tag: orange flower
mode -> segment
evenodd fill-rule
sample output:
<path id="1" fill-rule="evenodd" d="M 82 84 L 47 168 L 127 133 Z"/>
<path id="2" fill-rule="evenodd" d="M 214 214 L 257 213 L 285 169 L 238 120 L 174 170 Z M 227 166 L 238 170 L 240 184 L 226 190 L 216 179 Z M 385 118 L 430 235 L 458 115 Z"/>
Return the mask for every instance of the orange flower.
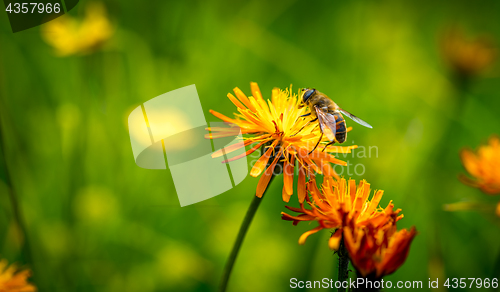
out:
<path id="1" fill-rule="evenodd" d="M 229 93 L 228 97 L 237 108 L 238 112 L 233 119 L 214 111 L 210 110 L 213 115 L 230 124 L 229 128 L 207 128 L 212 132 L 205 137 L 211 139 L 238 135 L 241 129 L 241 134 L 250 134 L 242 139 L 244 140 L 223 149 L 226 154 L 241 148 L 252 145 L 251 149 L 242 154 L 229 159 L 223 162 L 232 161 L 251 154 L 262 146 L 267 149 L 252 167 L 250 175 L 256 177 L 263 173 L 259 181 L 256 193 L 258 197 L 262 196 L 273 174 L 283 172 L 284 185 L 282 194 L 284 202 L 288 202 L 293 192 L 293 182 L 295 165 L 297 161 L 298 175 L 298 186 L 297 190 L 299 201 L 303 202 L 306 196 L 306 177 L 312 178 L 316 173 L 338 177 L 330 164 L 348 165 L 343 161 L 336 158 L 330 153 L 349 153 L 358 146 L 328 146 L 323 153 L 319 148 L 309 154 L 322 134 L 316 123 L 310 123 L 310 118 L 304 118 L 300 116 L 307 113 L 307 108 L 298 108 L 299 102 L 299 96 L 291 93 L 291 87 L 284 90 L 276 88 L 272 90 L 271 100 L 264 101 L 257 83 L 251 82 L 251 88 L 252 96 L 247 96 L 238 88 L 233 89 L 236 97 Z M 223 150 L 213 153 L 213 157 L 223 156 Z M 274 171 L 278 164 L 282 170 Z"/>
<path id="2" fill-rule="evenodd" d="M 14 265 L 8 266 L 7 260 L 0 260 L 0 292 L 33 292 L 37 291 L 35 286 L 27 282 L 27 278 L 30 276 L 31 272 L 28 270 L 20 270 Z"/>
<path id="3" fill-rule="evenodd" d="M 350 258 L 359 275 L 365 277 L 379 279 L 396 271 L 404 262 L 408 255 L 411 243 L 417 233 L 413 226 L 410 230 L 404 229 L 397 231 L 395 223 L 390 223 L 380 227 L 376 227 L 370 224 L 363 228 L 356 228 L 346 227 L 344 233 L 344 242 Z"/>
<path id="4" fill-rule="evenodd" d="M 454 29 L 449 31 L 442 37 L 441 46 L 442 55 L 445 60 L 453 70 L 462 76 L 468 77 L 480 74 L 493 64 L 492 63 L 496 60 L 497 50 L 489 36 L 481 36 L 474 39 L 468 39 L 460 29 Z"/>
<path id="5" fill-rule="evenodd" d="M 493 136 L 489 139 L 489 143 L 480 147 L 475 154 L 471 149 L 463 149 L 460 154 L 463 166 L 473 178 L 469 178 L 464 175 L 459 176 L 462 182 L 470 186 L 478 188 L 485 193 L 491 195 L 500 194 L 500 141 L 498 137 Z"/>
<path id="6" fill-rule="evenodd" d="M 311 209 L 305 208 L 303 203 L 300 208 L 285 206 L 290 210 L 301 214 L 294 216 L 282 212 L 282 220 L 293 221 L 294 226 L 301 221 L 318 221 L 319 226 L 311 230 L 304 233 L 299 239 L 299 244 L 304 244 L 308 236 L 326 228 L 329 229 L 337 229 L 334 234 L 330 237 L 329 244 L 330 249 L 335 250 L 339 248 L 343 230 L 346 226 L 354 229 L 367 226 L 369 224 L 375 227 L 383 226 L 390 222 L 394 222 L 401 219 L 404 215 L 399 215 L 400 209 L 394 210 L 394 206 L 391 201 L 384 210 L 378 206 L 383 194 L 382 190 L 375 191 L 370 201 L 368 198 L 370 193 L 370 184 L 363 179 L 356 188 L 355 180 L 349 179 L 348 184 L 344 178 L 337 181 L 325 176 L 321 191 L 319 191 L 314 180 L 311 180 L 307 186 L 312 198 L 307 197 L 307 202 Z"/>

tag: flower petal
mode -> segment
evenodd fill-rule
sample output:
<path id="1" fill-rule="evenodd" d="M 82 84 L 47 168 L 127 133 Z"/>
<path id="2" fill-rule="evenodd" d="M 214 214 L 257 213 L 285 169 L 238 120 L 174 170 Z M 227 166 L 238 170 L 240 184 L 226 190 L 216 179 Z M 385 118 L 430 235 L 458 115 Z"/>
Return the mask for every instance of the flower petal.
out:
<path id="1" fill-rule="evenodd" d="M 227 96 L 231 101 L 232 103 L 233 101 L 233 104 L 239 108 L 243 109 L 247 109 L 235 96 L 230 93 L 228 93 Z"/>
<path id="2" fill-rule="evenodd" d="M 255 112 L 256 111 L 252 104 L 250 102 L 246 95 L 237 87 L 236 86 L 233 90 L 236 96 L 247 108 Z"/>
<path id="3" fill-rule="evenodd" d="M 289 196 L 293 194 L 293 188 L 294 168 L 294 156 L 292 156 L 291 161 L 285 160 L 284 165 L 283 178 L 284 184 L 284 188 Z"/>
<path id="4" fill-rule="evenodd" d="M 330 249 L 333 250 L 338 250 L 339 246 L 340 246 L 340 242 L 342 238 L 342 229 L 340 228 L 335 231 L 335 232 L 329 239 L 328 244 Z"/>
<path id="5" fill-rule="evenodd" d="M 305 244 L 306 240 L 307 239 L 309 235 L 313 234 L 323 229 L 323 227 L 319 226 L 315 228 L 306 232 L 300 236 L 299 240 L 299 244 L 301 245 Z"/>
<path id="6" fill-rule="evenodd" d="M 275 151 L 274 146 L 278 143 L 275 141 L 267 150 L 257 161 L 253 166 L 251 171 L 250 174 L 251 176 L 256 177 L 260 175 L 266 166 L 272 152 Z"/>
<path id="7" fill-rule="evenodd" d="M 279 159 L 278 155 L 271 164 L 266 170 L 263 175 L 260 179 L 258 185 L 257 184 L 256 196 L 260 198 L 262 197 L 273 175 L 274 169 Z"/>
<path id="8" fill-rule="evenodd" d="M 237 150 L 247 146 L 253 142 L 251 141 L 240 141 L 236 143 L 218 150 L 214 152 L 211 154 L 212 158 L 214 158 L 219 157 Z"/>
<path id="9" fill-rule="evenodd" d="M 305 199 L 306 195 L 306 184 L 305 171 L 303 167 L 301 166 L 300 165 L 299 172 L 298 181 L 297 192 L 300 204 L 301 203 L 303 203 Z"/>
<path id="10" fill-rule="evenodd" d="M 290 199 L 291 195 L 292 194 L 287 193 L 287 191 L 285 185 L 283 187 L 282 194 L 282 198 L 284 202 L 288 203 Z"/>
<path id="11" fill-rule="evenodd" d="M 234 124 L 238 124 L 238 121 L 234 119 L 229 118 L 224 115 L 217 112 L 213 110 L 209 110 L 210 113 L 220 119 L 226 122 L 232 123 Z"/>
<path id="12" fill-rule="evenodd" d="M 263 144 L 267 142 L 268 141 L 262 141 L 262 142 L 256 145 L 249 150 L 244 153 L 242 153 L 236 156 L 226 160 L 222 161 L 222 163 L 225 163 L 233 161 L 249 155 L 255 151 L 256 150 L 260 148 Z"/>

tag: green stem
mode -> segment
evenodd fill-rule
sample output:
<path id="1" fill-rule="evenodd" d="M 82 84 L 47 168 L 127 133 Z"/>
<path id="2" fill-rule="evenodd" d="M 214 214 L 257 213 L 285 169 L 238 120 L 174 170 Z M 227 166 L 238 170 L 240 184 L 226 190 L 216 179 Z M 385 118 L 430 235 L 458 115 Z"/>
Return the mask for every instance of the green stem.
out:
<path id="1" fill-rule="evenodd" d="M 347 250 L 344 243 L 344 239 L 342 237 L 340 244 L 338 252 L 338 280 L 342 283 L 350 278 L 349 277 L 349 270 L 348 272 L 349 260 L 348 252 Z M 341 284 L 341 288 L 338 289 L 339 292 L 345 292 L 347 288 L 342 288 Z"/>
<path id="2" fill-rule="evenodd" d="M 13 213 L 14 219 L 18 227 L 22 234 L 23 238 L 23 259 L 25 263 L 33 264 L 32 259 L 30 246 L 29 244 L 27 231 L 23 221 L 21 211 L 14 188 L 8 166 L 7 165 L 7 160 L 6 149 L 3 137 L 3 131 L 1 117 L 0 115 L 0 149 L 1 155 L 0 160 L 1 166 L 4 171 L 4 177 L 8 190 L 8 195 L 11 202 Z"/>
<path id="3" fill-rule="evenodd" d="M 491 275 L 492 278 L 498 277 L 499 274 L 500 276 L 500 251 L 498 255 L 496 258 L 496 260 L 493 267 L 493 271 Z"/>
<path id="4" fill-rule="evenodd" d="M 239 251 L 244 240 L 246 234 L 257 210 L 275 175 L 273 173 L 270 181 L 266 190 L 261 198 L 254 196 L 241 225 L 235 242 L 232 249 L 225 266 L 222 277 L 221 282 L 220 288 L 219 292 L 225 292 L 227 287 L 228 281 Z"/>

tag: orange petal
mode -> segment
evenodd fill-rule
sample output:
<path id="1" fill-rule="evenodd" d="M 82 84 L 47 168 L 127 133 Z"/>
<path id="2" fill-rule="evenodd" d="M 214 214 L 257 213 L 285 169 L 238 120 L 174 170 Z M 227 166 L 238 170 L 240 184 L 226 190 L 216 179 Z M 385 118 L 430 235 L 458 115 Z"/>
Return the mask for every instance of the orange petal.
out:
<path id="1" fill-rule="evenodd" d="M 480 188 L 485 194 L 492 195 L 496 195 L 500 193 L 500 184 L 492 182 L 491 185 L 487 183 L 484 183 L 480 184 Z"/>
<path id="2" fill-rule="evenodd" d="M 276 98 L 279 96 L 280 90 L 279 88 L 273 88 L 272 91 L 272 102 L 274 103 Z"/>
<path id="3" fill-rule="evenodd" d="M 252 141 L 240 141 L 236 143 L 218 150 L 211 154 L 212 158 L 220 157 L 221 156 L 225 154 L 227 154 L 242 148 L 252 143 Z"/>
<path id="4" fill-rule="evenodd" d="M 224 115 L 217 112 L 213 110 L 209 110 L 210 113 L 220 119 L 226 122 L 232 123 L 234 124 L 238 124 L 238 121 L 234 119 L 229 118 Z"/>
<path id="5" fill-rule="evenodd" d="M 277 143 L 278 142 L 274 142 L 268 149 L 257 161 L 253 166 L 251 171 L 250 174 L 251 176 L 256 177 L 261 174 L 264 169 L 265 168 L 270 157 L 272 152 L 275 151 L 274 147 Z M 279 157 L 278 154 L 277 157 Z"/>
<path id="6" fill-rule="evenodd" d="M 228 93 L 227 96 L 233 103 L 234 104 L 239 108 L 243 109 L 247 109 L 246 108 L 242 103 L 241 104 L 235 96 L 230 93 Z"/>
<path id="7" fill-rule="evenodd" d="M 301 203 L 303 203 L 305 199 L 306 195 L 306 187 L 305 182 L 306 180 L 305 175 L 305 171 L 303 167 L 301 165 L 299 169 L 298 181 L 297 192 L 300 204 Z"/>
<path id="8" fill-rule="evenodd" d="M 255 112 L 255 109 L 245 94 L 237 87 L 236 86 L 233 90 L 237 98 L 251 110 Z"/>
<path id="9" fill-rule="evenodd" d="M 321 162 L 321 172 L 322 172 L 324 176 L 333 176 L 337 174 L 335 172 L 329 163 L 327 162 Z"/>
<path id="10" fill-rule="evenodd" d="M 268 108 L 267 104 L 264 100 L 263 98 L 260 90 L 257 83 L 253 82 L 251 82 L 251 92 L 253 96 L 258 104 L 262 109 L 266 109 Z"/>
<path id="11" fill-rule="evenodd" d="M 319 226 L 315 228 L 306 232 L 300 236 L 299 240 L 299 244 L 301 245 L 305 244 L 305 242 L 308 236 L 317 232 L 323 229 L 323 227 L 321 226 Z"/>
<path id="12" fill-rule="evenodd" d="M 284 207 L 294 212 L 301 213 L 302 211 L 302 209 L 300 208 L 298 208 L 290 206 L 286 206 Z"/>
<path id="13" fill-rule="evenodd" d="M 211 132 L 239 132 L 238 126 L 234 124 L 229 124 L 232 125 L 228 128 L 229 127 L 208 127 L 204 129 Z"/>
<path id="14" fill-rule="evenodd" d="M 366 211 L 367 214 L 369 214 L 375 211 L 378 206 L 381 199 L 383 195 L 384 191 L 382 190 L 378 190 L 374 195 L 371 200 L 369 205 Z M 366 184 L 365 187 L 366 189 Z"/>
<path id="15" fill-rule="evenodd" d="M 276 156 L 276 157 L 269 167 L 268 167 L 259 181 L 258 186 L 257 184 L 256 196 L 260 198 L 262 197 L 273 175 L 274 169 L 279 159 L 279 156 Z"/>
<path id="16" fill-rule="evenodd" d="M 292 195 L 293 193 L 293 188 L 294 168 L 294 156 L 292 156 L 291 161 L 285 160 L 284 170 L 283 172 L 284 190 L 285 188 L 287 194 Z"/>
<path id="17" fill-rule="evenodd" d="M 340 246 L 340 242 L 342 238 L 342 229 L 338 228 L 335 232 L 330 238 L 328 244 L 330 249 L 333 250 L 338 250 L 339 246 Z"/>
<path id="18" fill-rule="evenodd" d="M 305 214 L 301 214 L 297 216 L 293 216 L 283 212 L 281 212 L 282 218 L 283 220 L 290 221 L 295 221 L 297 222 L 293 224 L 296 225 L 300 221 L 311 221 L 315 219 L 315 217 L 310 215 Z"/>
<path id="19" fill-rule="evenodd" d="M 377 267 L 377 277 L 381 277 L 392 273 L 398 269 L 405 261 L 409 253 L 410 246 L 414 238 L 417 234 L 416 230 L 413 226 L 409 231 L 405 229 L 399 231 L 393 236 L 395 239 L 390 245 L 389 249 L 392 249 L 391 252 L 387 253 L 380 264 L 375 264 Z"/>
<path id="20" fill-rule="evenodd" d="M 288 203 L 290 199 L 291 195 L 292 194 L 288 194 L 286 188 L 284 184 L 282 192 L 282 198 L 284 202 Z"/>
<path id="21" fill-rule="evenodd" d="M 229 159 L 222 161 L 222 163 L 225 163 L 233 161 L 249 155 L 259 148 L 262 145 L 268 141 L 262 141 L 262 142 L 253 147 L 249 150 L 244 153 L 238 155 Z"/>
<path id="22" fill-rule="evenodd" d="M 263 119 L 257 116 L 255 113 L 248 109 L 244 110 L 238 109 L 238 110 L 241 114 L 242 117 L 255 125 L 260 129 L 264 128 L 268 130 L 267 131 L 271 132 L 271 129 L 275 129 L 274 128 L 273 124 L 269 121 L 272 119 Z"/>
<path id="23" fill-rule="evenodd" d="M 345 146 L 331 146 L 333 145 L 329 146 L 325 149 L 325 152 L 330 152 L 344 154 L 351 153 L 351 150 L 359 147 L 357 145 Z"/>
<path id="24" fill-rule="evenodd" d="M 308 188 L 313 200 L 314 200 L 315 204 L 321 209 L 327 210 L 329 206 L 325 202 L 321 193 L 317 187 L 317 185 L 315 179 L 313 179 L 309 182 L 309 186 Z"/>
<path id="25" fill-rule="evenodd" d="M 251 82 L 250 84 L 251 88 L 251 92 L 254 97 L 257 98 L 256 93 L 258 93 L 258 95 L 262 96 L 260 89 L 257 83 L 255 82 Z"/>
<path id="26" fill-rule="evenodd" d="M 360 190 L 356 191 L 356 187 L 354 182 L 354 189 L 355 195 L 352 197 L 356 198 L 354 200 L 353 207 L 357 210 L 362 210 L 364 204 L 366 200 L 363 195 L 364 195 L 363 190 Z M 351 180 L 349 180 L 349 185 L 351 193 L 353 191 L 352 189 Z"/>
<path id="27" fill-rule="evenodd" d="M 351 228 L 349 227 L 345 227 L 343 231 L 344 238 L 344 242 L 345 246 L 349 253 L 351 257 L 356 256 L 357 253 L 360 246 L 360 240 L 356 240 L 356 239 Z M 359 232 L 361 233 L 357 235 L 362 235 L 363 233 L 364 232 Z"/>
<path id="28" fill-rule="evenodd" d="M 459 175 L 459 180 L 464 184 L 473 187 L 479 187 L 479 184 L 474 180 L 462 174 Z"/>
<path id="29" fill-rule="evenodd" d="M 479 175 L 478 160 L 477 156 L 471 151 L 467 149 L 463 149 L 460 153 L 461 160 L 464 167 L 471 175 L 476 177 Z"/>
<path id="30" fill-rule="evenodd" d="M 341 160 L 337 159 L 332 155 L 317 149 L 316 150 L 311 153 L 312 154 L 306 155 L 316 161 L 323 161 L 323 160 L 331 162 L 335 164 L 337 164 L 345 166 L 347 165 L 347 163 Z M 308 153 L 308 152 L 307 149 L 303 148 L 302 148 L 298 151 L 307 151 L 307 152 L 304 153 Z M 300 152 L 298 153 L 302 153 L 304 152 Z"/>
<path id="31" fill-rule="evenodd" d="M 206 139 L 213 139 L 222 138 L 226 137 L 235 136 L 239 134 L 239 132 L 232 133 L 230 132 L 223 132 L 221 133 L 213 133 L 205 134 L 204 137 Z"/>

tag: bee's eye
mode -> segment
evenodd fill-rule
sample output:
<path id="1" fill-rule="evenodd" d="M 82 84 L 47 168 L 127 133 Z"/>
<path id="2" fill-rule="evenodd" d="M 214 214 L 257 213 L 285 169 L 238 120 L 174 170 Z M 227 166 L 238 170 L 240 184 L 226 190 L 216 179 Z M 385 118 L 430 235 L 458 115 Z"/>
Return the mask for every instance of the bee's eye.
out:
<path id="1" fill-rule="evenodd" d="M 303 101 L 305 104 L 310 97 L 316 90 L 314 89 L 310 89 L 306 91 L 303 96 Z"/>

